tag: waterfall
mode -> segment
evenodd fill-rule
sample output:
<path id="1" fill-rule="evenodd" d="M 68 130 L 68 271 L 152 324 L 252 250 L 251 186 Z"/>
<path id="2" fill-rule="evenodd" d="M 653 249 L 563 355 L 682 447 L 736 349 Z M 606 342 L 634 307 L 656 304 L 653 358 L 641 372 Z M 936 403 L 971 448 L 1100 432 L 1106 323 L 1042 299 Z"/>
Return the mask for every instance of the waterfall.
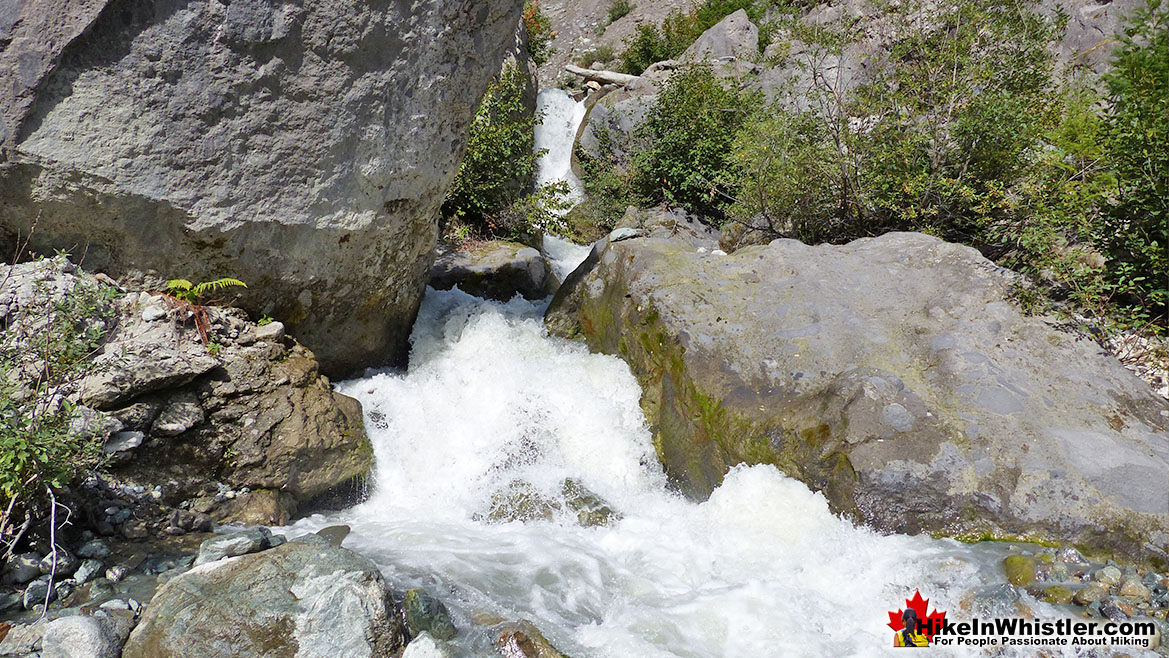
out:
<path id="1" fill-rule="evenodd" d="M 568 183 L 570 190 L 568 200 L 575 204 L 583 198 L 583 188 L 581 182 L 572 170 L 571 165 L 572 154 L 577 132 L 586 112 L 584 102 L 578 102 L 562 89 L 546 89 L 537 95 L 537 111 L 543 113 L 543 121 L 535 127 L 535 147 L 537 151 L 546 149 L 546 153 L 540 158 L 536 179 L 537 185 L 541 185 L 563 181 Z"/>

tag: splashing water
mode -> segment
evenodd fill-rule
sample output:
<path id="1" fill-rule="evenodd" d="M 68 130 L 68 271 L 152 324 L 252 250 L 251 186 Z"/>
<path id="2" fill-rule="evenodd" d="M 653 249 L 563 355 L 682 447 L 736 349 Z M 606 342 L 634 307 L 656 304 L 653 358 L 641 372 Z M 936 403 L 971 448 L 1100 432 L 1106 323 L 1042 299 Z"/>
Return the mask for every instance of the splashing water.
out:
<path id="1" fill-rule="evenodd" d="M 570 166 L 577 131 L 586 113 L 585 103 L 576 101 L 566 92 L 559 89 L 549 89 L 540 92 L 537 97 L 537 111 L 543 113 L 543 121 L 535 127 L 535 150 L 547 149 L 539 161 L 535 184 L 540 185 L 562 181 L 567 182 L 570 191 L 566 199 L 571 205 L 580 202 L 583 197 L 583 185 Z"/>
<path id="2" fill-rule="evenodd" d="M 446 600 L 461 628 L 472 629 L 475 612 L 534 621 L 563 652 L 577 656 L 662 658 L 884 655 L 892 642 L 886 611 L 898 609 L 917 587 L 940 609 L 968 609 L 978 587 L 997 580 L 1001 551 L 920 537 L 882 536 L 834 517 L 822 496 L 768 466 L 736 467 L 707 502 L 695 503 L 669 492 L 640 408 L 638 384 L 622 360 L 590 353 L 584 345 L 547 336 L 541 320 L 545 304 L 515 299 L 505 304 L 484 301 L 457 291 L 428 291 L 414 330 L 409 374 L 381 372 L 342 384 L 340 390 L 362 401 L 377 461 L 372 498 L 347 512 L 301 520 L 298 529 L 311 530 L 337 522 L 353 526 L 345 545 L 373 559 L 396 587 L 424 586 Z M 621 516 L 604 527 L 580 527 L 566 496 L 565 479 L 593 493 Z M 502 501 L 515 492 L 547 504 L 526 522 L 491 519 Z M 485 633 L 463 632 L 457 645 L 467 655 L 491 655 Z"/>

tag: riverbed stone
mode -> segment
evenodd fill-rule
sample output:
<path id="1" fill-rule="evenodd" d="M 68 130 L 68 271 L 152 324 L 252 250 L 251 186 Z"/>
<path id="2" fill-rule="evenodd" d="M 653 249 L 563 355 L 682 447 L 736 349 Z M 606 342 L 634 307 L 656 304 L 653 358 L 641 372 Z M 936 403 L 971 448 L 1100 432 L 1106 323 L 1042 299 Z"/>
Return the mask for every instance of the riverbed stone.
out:
<path id="1" fill-rule="evenodd" d="M 1093 603 L 1104 601 L 1108 598 L 1108 593 L 1107 589 L 1094 582 L 1078 590 L 1074 596 L 1074 600 L 1078 605 L 1087 606 Z"/>
<path id="2" fill-rule="evenodd" d="M 459 633 L 444 604 L 437 598 L 419 588 L 414 588 L 406 591 L 402 605 L 407 626 L 411 636 L 417 636 L 425 631 L 440 640 L 451 640 Z"/>
<path id="3" fill-rule="evenodd" d="M 402 655 L 401 658 L 450 658 L 450 653 L 444 644 L 430 635 L 430 633 L 424 631 L 410 641 Z"/>
<path id="4" fill-rule="evenodd" d="M 642 407 L 654 434 L 655 446 L 673 485 L 695 498 L 705 498 L 736 463 L 769 463 L 824 494 L 834 510 L 886 531 L 1037 540 L 1082 546 L 1138 560 L 1169 559 L 1169 403 L 1093 342 L 1026 315 L 1010 301 L 1018 276 L 993 264 L 973 249 L 917 233 L 891 233 L 846 244 L 812 246 L 784 239 L 715 256 L 715 241 L 664 226 L 633 240 L 600 243 L 558 291 L 545 316 L 551 334 L 584 339 L 593 350 L 623 357 L 642 385 Z"/>
<path id="5" fill-rule="evenodd" d="M 548 641 L 534 624 L 525 620 L 505 623 L 494 628 L 495 644 L 497 651 L 508 658 L 567 658 Z"/>
<path id="6" fill-rule="evenodd" d="M 1003 564 L 1004 569 L 1008 582 L 1018 587 L 1025 587 L 1036 581 L 1037 575 L 1038 562 L 1034 557 L 1026 556 L 1009 556 L 1004 559 Z"/>
<path id="7" fill-rule="evenodd" d="M 193 565 L 197 566 L 229 557 L 233 557 L 261 551 L 268 548 L 271 534 L 266 528 L 249 528 L 205 540 L 200 546 Z"/>
<path id="8" fill-rule="evenodd" d="M 52 621 L 45 626 L 42 638 L 41 658 L 120 658 L 122 645 L 115 628 L 112 624 L 99 617 L 75 615 L 60 618 Z"/>
<path id="9" fill-rule="evenodd" d="M 42 556 L 38 553 L 29 552 L 15 555 L 5 566 L 4 578 L 6 582 L 20 585 L 39 577 L 42 573 L 40 567 Z"/>
<path id="10" fill-rule="evenodd" d="M 347 550 L 326 545 L 290 542 L 264 552 L 234 557 L 197 566 L 165 583 L 151 600 L 125 646 L 123 658 L 357 658 L 381 658 L 400 650 L 404 643 L 395 606 L 388 595 L 385 582 L 373 562 Z"/>

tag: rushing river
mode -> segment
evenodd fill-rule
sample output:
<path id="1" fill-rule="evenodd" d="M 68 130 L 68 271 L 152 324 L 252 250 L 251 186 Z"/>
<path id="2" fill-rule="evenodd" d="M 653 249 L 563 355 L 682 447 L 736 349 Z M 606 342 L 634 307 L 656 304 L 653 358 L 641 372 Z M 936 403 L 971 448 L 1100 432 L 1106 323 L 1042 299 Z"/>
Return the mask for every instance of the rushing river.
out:
<path id="1" fill-rule="evenodd" d="M 923 537 L 883 536 L 833 516 L 823 497 L 768 466 L 734 469 L 707 502 L 691 502 L 669 491 L 639 404 L 640 387 L 621 359 L 590 353 L 584 345 L 548 336 L 541 319 L 547 302 L 487 302 L 456 290 L 427 293 L 412 335 L 412 351 L 407 372 L 375 372 L 337 387 L 362 402 L 377 461 L 369 500 L 348 511 L 301 520 L 292 533 L 344 522 L 353 528 L 344 545 L 373 559 L 396 588 L 422 586 L 445 601 L 462 630 L 455 648 L 465 656 L 495 656 L 486 632 L 474 630 L 485 617 L 532 620 L 559 649 L 578 658 L 767 658 L 777 656 L 888 656 L 893 640 L 887 617 L 919 588 L 932 605 L 961 618 L 1018 615 L 1022 606 L 1049 616 L 1058 612 L 1002 585 L 1002 545 L 969 545 Z M 540 93 L 546 124 L 537 131 L 537 147 L 549 149 L 540 170 L 540 181 L 567 180 L 579 191 L 568 157 L 584 108 L 561 91 Z M 582 528 L 565 489 L 566 480 L 600 498 L 615 512 L 608 525 Z M 563 278 L 589 250 L 551 237 L 544 243 L 555 271 Z M 521 522 L 500 511 L 506 501 L 529 503 L 538 512 Z"/>
<path id="2" fill-rule="evenodd" d="M 460 291 L 427 293 L 414 331 L 408 372 L 378 372 L 338 387 L 363 402 L 377 463 L 370 499 L 347 512 L 302 520 L 301 529 L 346 522 L 354 530 L 344 545 L 373 559 L 396 587 L 422 586 L 445 599 L 461 629 L 473 628 L 474 613 L 533 620 L 560 649 L 577 657 L 726 657 L 885 655 L 892 640 L 887 615 L 917 588 L 943 611 L 1015 614 L 1014 604 L 999 598 L 1001 548 L 902 536 L 882 536 L 835 517 L 820 494 L 766 466 L 736 469 L 705 503 L 691 502 L 669 492 L 639 405 L 640 386 L 618 358 L 590 353 L 584 345 L 548 336 L 540 319 L 546 303 L 483 301 Z M 491 511 L 519 482 L 527 494 L 558 502 L 561 509 L 546 520 L 490 521 Z M 622 517 L 603 527 L 580 527 L 564 496 L 564 480 L 571 479 L 605 500 Z M 460 645 L 467 655 L 490 655 L 485 634 L 463 633 Z"/>

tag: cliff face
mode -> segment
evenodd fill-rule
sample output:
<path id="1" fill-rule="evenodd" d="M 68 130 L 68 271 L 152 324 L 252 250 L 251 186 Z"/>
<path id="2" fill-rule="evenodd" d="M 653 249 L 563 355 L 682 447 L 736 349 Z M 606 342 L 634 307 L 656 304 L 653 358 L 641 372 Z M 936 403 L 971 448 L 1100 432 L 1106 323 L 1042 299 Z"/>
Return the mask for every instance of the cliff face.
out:
<path id="1" fill-rule="evenodd" d="M 313 1 L 217 0 L 16 0 L 0 9 L 0 244 L 31 236 L 33 250 L 68 249 L 89 268 L 132 280 L 177 277 L 201 281 L 231 274 L 249 283 L 240 303 L 251 312 L 276 316 L 335 373 L 366 365 L 404 349 L 435 247 L 437 212 L 456 169 L 470 120 L 485 88 L 512 42 L 521 0 L 435 0 L 411 4 L 378 0 Z"/>

